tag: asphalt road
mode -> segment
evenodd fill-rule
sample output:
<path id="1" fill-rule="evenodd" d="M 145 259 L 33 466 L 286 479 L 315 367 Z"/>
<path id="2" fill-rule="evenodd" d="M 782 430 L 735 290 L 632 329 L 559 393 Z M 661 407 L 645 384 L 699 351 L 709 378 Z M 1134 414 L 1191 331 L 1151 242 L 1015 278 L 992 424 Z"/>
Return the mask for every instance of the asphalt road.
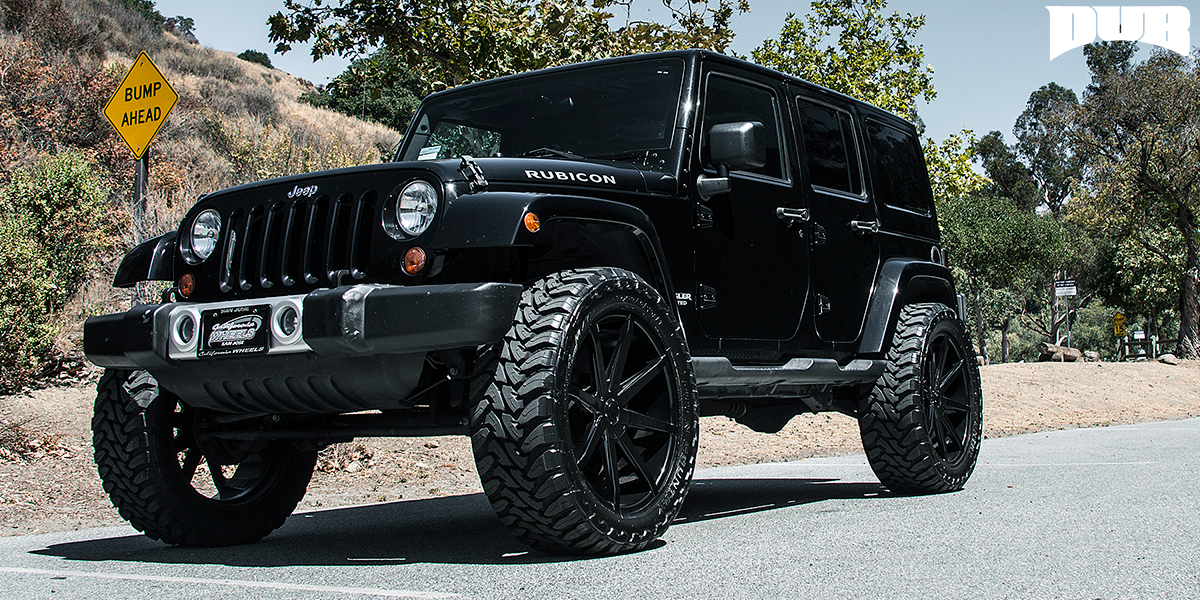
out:
<path id="1" fill-rule="evenodd" d="M 506 533 L 480 495 L 397 502 L 295 514 L 284 527 L 259 544 L 223 549 L 181 549 L 154 542 L 122 527 L 0 539 L 0 598 L 190 599 L 237 598 L 301 599 L 418 598 L 880 598 L 1195 599 L 1200 591 L 1200 419 L 1038 434 L 985 441 L 979 466 L 964 492 L 937 496 L 897 497 L 882 490 L 860 456 L 700 471 L 680 519 L 655 548 L 630 556 L 570 560 L 529 553 Z"/>

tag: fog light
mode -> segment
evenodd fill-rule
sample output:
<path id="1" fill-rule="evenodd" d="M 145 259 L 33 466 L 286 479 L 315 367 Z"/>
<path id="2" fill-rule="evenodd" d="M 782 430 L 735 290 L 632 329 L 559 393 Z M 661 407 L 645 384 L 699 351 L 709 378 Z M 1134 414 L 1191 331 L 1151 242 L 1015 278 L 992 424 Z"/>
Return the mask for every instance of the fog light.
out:
<path id="1" fill-rule="evenodd" d="M 410 275 L 416 275 L 425 268 L 427 256 L 425 252 L 420 246 L 414 246 L 405 253 L 403 266 L 403 270 Z"/>
<path id="2" fill-rule="evenodd" d="M 186 346 L 190 344 L 195 334 L 196 324 L 190 315 L 186 315 L 178 321 L 176 330 L 180 346 Z"/>
<path id="3" fill-rule="evenodd" d="M 293 335 L 299 326 L 299 321 L 297 312 L 293 307 L 288 306 L 279 312 L 278 318 L 279 330 L 283 337 L 289 337 Z"/>
<path id="4" fill-rule="evenodd" d="M 185 272 L 180 278 L 178 287 L 180 295 L 186 298 L 190 297 L 195 291 L 196 282 L 195 277 L 191 272 Z"/>

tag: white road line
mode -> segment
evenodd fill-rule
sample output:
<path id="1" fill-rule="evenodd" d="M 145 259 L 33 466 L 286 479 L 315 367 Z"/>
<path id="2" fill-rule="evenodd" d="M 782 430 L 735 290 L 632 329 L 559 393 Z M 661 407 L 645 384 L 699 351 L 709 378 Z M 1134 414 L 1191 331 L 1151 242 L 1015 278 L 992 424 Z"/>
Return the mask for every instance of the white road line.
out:
<path id="1" fill-rule="evenodd" d="M 161 576 L 97 572 L 0 567 L 0 572 L 61 577 L 87 577 L 103 579 L 210 585 L 216 585 L 325 593 L 355 594 L 384 597 L 426 599 L 461 598 L 459 594 L 447 593 L 351 587 L 323 586 L 279 582 Z"/>
<path id="2" fill-rule="evenodd" d="M 1014 464 L 986 463 L 978 465 L 980 467 L 1016 467 L 1020 468 L 1031 467 L 1063 467 L 1086 466 L 1140 466 L 1161 464 L 1155 461 L 1149 462 L 1085 462 L 1063 463 L 1036 463 Z"/>

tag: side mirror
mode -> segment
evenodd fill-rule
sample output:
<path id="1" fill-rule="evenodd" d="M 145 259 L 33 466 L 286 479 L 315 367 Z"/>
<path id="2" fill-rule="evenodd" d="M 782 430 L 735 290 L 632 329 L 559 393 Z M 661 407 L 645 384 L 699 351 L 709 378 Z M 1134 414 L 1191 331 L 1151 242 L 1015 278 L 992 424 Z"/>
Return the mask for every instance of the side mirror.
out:
<path id="1" fill-rule="evenodd" d="M 730 192 L 729 171 L 760 167 L 766 164 L 765 128 L 761 122 L 735 122 L 714 125 L 708 132 L 711 163 L 717 165 L 718 177 L 712 178 L 701 175 L 696 179 L 697 191 L 703 200 L 707 200 L 714 196 Z"/>
<path id="2" fill-rule="evenodd" d="M 709 131 L 710 157 L 713 164 L 718 165 L 719 170 L 738 170 L 761 167 L 766 164 L 766 145 L 764 125 L 759 121 L 716 124 Z"/>

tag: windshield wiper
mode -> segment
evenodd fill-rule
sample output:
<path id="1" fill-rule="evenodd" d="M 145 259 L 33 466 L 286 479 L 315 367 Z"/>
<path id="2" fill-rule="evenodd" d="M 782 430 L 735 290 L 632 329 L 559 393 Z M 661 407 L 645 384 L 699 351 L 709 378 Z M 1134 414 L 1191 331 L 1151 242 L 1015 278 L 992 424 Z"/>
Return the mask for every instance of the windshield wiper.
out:
<path id="1" fill-rule="evenodd" d="M 514 155 L 516 157 L 555 157 L 564 158 L 572 160 L 584 160 L 587 158 L 570 152 L 547 147 L 541 147 L 530 150 Z"/>

